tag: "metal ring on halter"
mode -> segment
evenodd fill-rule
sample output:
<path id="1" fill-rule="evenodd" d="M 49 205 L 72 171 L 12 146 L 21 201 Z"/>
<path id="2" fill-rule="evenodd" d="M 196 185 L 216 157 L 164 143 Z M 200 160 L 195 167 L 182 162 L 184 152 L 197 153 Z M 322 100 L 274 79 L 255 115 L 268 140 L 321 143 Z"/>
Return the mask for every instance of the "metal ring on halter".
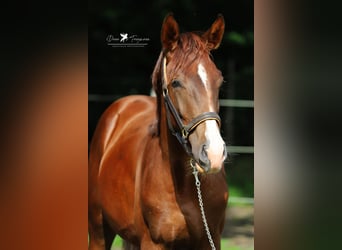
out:
<path id="1" fill-rule="evenodd" d="M 186 139 L 187 138 L 188 138 L 189 133 L 188 132 L 184 127 L 182 130 L 182 137 Z"/>

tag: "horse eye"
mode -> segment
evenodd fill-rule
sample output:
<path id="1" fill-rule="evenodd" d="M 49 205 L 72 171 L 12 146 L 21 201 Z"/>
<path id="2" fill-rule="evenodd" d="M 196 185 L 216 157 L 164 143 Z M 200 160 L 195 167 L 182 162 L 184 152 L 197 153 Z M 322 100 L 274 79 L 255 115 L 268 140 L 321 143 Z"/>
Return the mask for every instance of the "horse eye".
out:
<path id="1" fill-rule="evenodd" d="M 172 80 L 172 84 L 171 82 L 173 88 L 182 87 L 181 83 L 179 82 L 181 81 L 175 80 L 173 82 Z"/>

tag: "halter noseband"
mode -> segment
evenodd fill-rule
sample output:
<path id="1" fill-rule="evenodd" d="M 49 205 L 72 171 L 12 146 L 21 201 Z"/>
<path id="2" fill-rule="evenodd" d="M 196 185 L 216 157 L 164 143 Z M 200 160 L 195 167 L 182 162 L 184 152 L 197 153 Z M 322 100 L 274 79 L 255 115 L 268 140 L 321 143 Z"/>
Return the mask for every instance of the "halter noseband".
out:
<path id="1" fill-rule="evenodd" d="M 176 137 L 187 153 L 188 155 L 192 156 L 191 148 L 189 146 L 188 138 L 191 133 L 202 123 L 208 120 L 215 120 L 218 124 L 220 128 L 221 120 L 219 116 L 216 112 L 205 112 L 199 115 L 193 119 L 186 125 L 184 125 L 175 107 L 172 102 L 168 93 L 167 85 L 166 62 L 166 58 L 164 55 L 162 62 L 162 83 L 164 102 L 165 100 L 167 122 L 169 129 L 175 137 Z M 171 122 L 171 118 L 170 113 L 174 118 L 178 126 L 178 130 L 174 129 Z"/>

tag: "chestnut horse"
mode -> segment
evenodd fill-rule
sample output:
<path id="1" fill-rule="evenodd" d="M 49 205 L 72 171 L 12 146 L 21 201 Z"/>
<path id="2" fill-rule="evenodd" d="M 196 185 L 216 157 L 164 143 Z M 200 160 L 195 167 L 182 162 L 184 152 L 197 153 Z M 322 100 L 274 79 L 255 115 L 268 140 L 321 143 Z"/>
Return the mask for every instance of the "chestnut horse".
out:
<path id="1" fill-rule="evenodd" d="M 179 27 L 172 14 L 165 16 L 161 32 L 162 50 L 152 75 L 152 83 L 157 97 L 143 96 L 127 96 L 113 103 L 103 114 L 94 133 L 90 147 L 89 168 L 89 249 L 109 249 L 115 236 L 120 235 L 131 249 L 153 250 L 158 249 L 220 249 L 220 241 L 225 219 L 225 211 L 228 198 L 228 191 L 223 164 L 226 157 L 226 147 L 220 133 L 220 124 L 218 96 L 223 77 L 211 59 L 210 51 L 219 47 L 224 33 L 224 17 L 220 15 L 206 32 L 179 33 Z M 198 189 L 200 189 L 205 212 L 203 220 L 199 204 Z M 197 172 L 200 186 L 196 188 L 193 172 Z"/>

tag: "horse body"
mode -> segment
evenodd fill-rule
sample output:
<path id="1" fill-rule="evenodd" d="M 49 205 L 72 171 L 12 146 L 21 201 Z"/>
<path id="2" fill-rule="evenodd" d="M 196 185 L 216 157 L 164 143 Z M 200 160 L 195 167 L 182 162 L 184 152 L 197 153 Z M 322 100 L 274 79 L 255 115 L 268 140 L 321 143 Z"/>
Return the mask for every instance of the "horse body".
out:
<path id="1" fill-rule="evenodd" d="M 97 224 L 102 225 L 104 220 L 110 227 L 108 234 L 112 234 L 111 239 L 116 233 L 129 241 L 139 245 L 144 239 L 147 243 L 152 240 L 157 243 L 177 246 L 177 243 L 188 245 L 196 243 L 194 249 L 208 249 L 207 241 L 198 206 L 198 202 L 194 180 L 189 168 L 183 168 L 181 148 L 175 148 L 168 153 L 179 155 L 172 157 L 162 154 L 160 137 L 156 136 L 156 102 L 155 98 L 144 96 L 130 96 L 122 99 L 110 106 L 101 119 L 96 130 L 91 148 L 98 148 L 102 149 L 90 155 L 90 184 L 90 199 L 96 200 L 90 210 L 96 211 L 93 217 L 98 218 Z M 223 171 L 222 174 L 207 176 L 202 183 L 204 200 L 208 214 L 213 214 L 208 219 L 211 228 L 215 228 L 219 225 L 218 235 L 221 232 L 224 220 L 220 211 L 225 209 L 227 197 L 226 183 Z M 99 225 L 98 235 L 102 235 L 103 231 Z M 178 171 L 172 171 L 173 164 Z M 222 194 L 216 191 L 223 190 Z M 139 142 L 136 138 L 142 138 Z M 172 136 L 168 135 L 172 141 Z"/>
<path id="2" fill-rule="evenodd" d="M 145 96 L 131 96 L 122 98 L 111 105 L 102 116 L 95 131 L 90 148 L 89 167 L 89 228 L 90 242 L 89 249 L 94 250 L 110 249 L 112 241 L 117 234 L 136 247 L 135 249 L 149 250 L 160 249 L 210 249 L 209 243 L 200 212 L 195 182 L 189 162 L 189 156 L 169 128 L 166 105 L 161 98 L 161 89 L 156 86 L 157 98 Z M 225 176 L 224 167 L 214 174 L 201 175 L 201 188 L 208 224 L 216 249 L 220 249 L 220 235 L 223 230 L 228 193 Z M 196 129 L 196 133 L 204 132 L 206 126 L 203 121 Z M 197 139 L 194 132 L 191 138 L 192 143 Z M 161 70 L 156 74 L 161 78 Z"/>

